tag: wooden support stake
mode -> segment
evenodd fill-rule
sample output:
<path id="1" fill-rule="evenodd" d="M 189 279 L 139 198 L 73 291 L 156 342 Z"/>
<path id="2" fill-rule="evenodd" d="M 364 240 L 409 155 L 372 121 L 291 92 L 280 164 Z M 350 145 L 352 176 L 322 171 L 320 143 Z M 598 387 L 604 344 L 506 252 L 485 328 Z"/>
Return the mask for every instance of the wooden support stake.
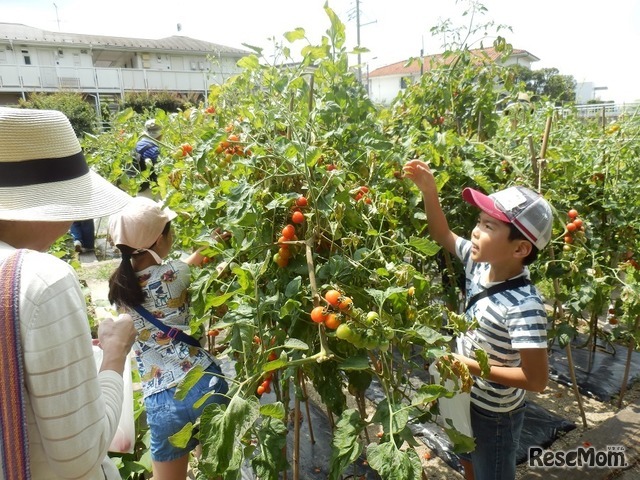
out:
<path id="1" fill-rule="evenodd" d="M 566 347 L 568 365 L 572 382 L 572 388 L 578 404 L 584 427 L 587 428 L 587 422 L 580 392 L 577 385 L 577 381 L 575 373 L 575 366 L 572 355 L 571 348 L 571 342 Z M 540 155 L 540 161 L 543 162 L 546 154 L 549 140 L 552 121 L 552 116 L 547 117 Z M 553 284 L 557 310 L 558 318 L 564 318 L 564 314 L 562 305 L 559 301 L 560 291 L 558 279 L 554 277 Z M 538 179 L 538 193 L 541 193 L 541 186 L 542 170 L 543 164 L 539 164 Z M 552 264 L 555 263 L 555 255 L 552 247 L 550 249 L 550 259 Z"/>
<path id="2" fill-rule="evenodd" d="M 310 436 L 311 443 L 315 445 L 315 440 L 313 430 L 309 406 L 309 399 L 306 387 L 306 383 L 304 375 L 302 371 L 303 370 L 299 370 L 299 380 L 305 399 L 305 405 L 308 423 L 308 427 Z"/>
<path id="3" fill-rule="evenodd" d="M 629 344 L 627 352 L 627 356 L 625 365 L 625 369 L 622 382 L 621 389 L 618 400 L 617 408 L 619 409 L 622 408 L 622 405 L 624 394 L 625 396 L 629 376 L 632 357 L 632 354 L 636 346 L 635 338 L 632 334 Z M 635 322 L 633 332 L 637 331 L 640 324 L 640 316 L 637 316 Z"/>

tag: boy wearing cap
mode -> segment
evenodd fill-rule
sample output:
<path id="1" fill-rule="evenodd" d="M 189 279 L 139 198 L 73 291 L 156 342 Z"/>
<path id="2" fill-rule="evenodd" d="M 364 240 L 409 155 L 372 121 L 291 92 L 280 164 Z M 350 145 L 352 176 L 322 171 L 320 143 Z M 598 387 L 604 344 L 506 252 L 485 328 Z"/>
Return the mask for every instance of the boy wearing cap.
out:
<path id="1" fill-rule="evenodd" d="M 0 452 L 5 478 L 57 479 L 72 478 L 116 480 L 120 478 L 117 468 L 107 456 L 107 450 L 118 426 L 123 400 L 123 372 L 126 359 L 136 334 L 131 317 L 102 321 L 98 329 L 98 341 L 103 350 L 103 360 L 98 373 L 94 359 L 92 341 L 84 297 L 75 272 L 70 265 L 46 252 L 54 242 L 68 231 L 72 221 L 102 217 L 115 213 L 132 199 L 89 169 L 70 123 L 60 111 L 0 108 L 0 294 L 0 315 L 3 334 L 0 351 L 0 389 L 2 436 Z M 18 385 L 17 391 L 10 391 L 13 384 Z M 20 368 L 11 369 L 11 361 Z"/>
<path id="2" fill-rule="evenodd" d="M 481 210 L 470 240 L 463 239 L 451 231 L 440 204 L 434 177 L 427 163 L 416 159 L 403 166 L 406 176 L 413 181 L 423 194 L 430 236 L 445 249 L 458 257 L 465 266 L 467 300 L 475 299 L 473 304 L 467 303 L 466 315 L 469 320 L 476 319 L 479 327 L 466 333 L 459 343 L 457 358 L 466 364 L 474 378 L 471 394 L 471 424 L 477 447 L 469 460 L 463 461 L 466 477 L 481 480 L 514 479 L 517 448 L 524 418 L 525 390 L 540 392 L 546 388 L 548 377 L 547 342 L 547 319 L 542 299 L 530 281 L 527 266 L 535 260 L 539 251 L 546 246 L 551 237 L 553 216 L 549 204 L 535 192 L 523 187 L 511 187 L 488 196 L 469 188 L 464 189 L 462 196 L 464 200 Z M 483 377 L 474 352 L 478 349 L 486 350 L 490 365 L 490 375 Z M 518 285 L 496 293 L 494 286 L 506 283 Z"/>
<path id="3" fill-rule="evenodd" d="M 134 348 L 142 385 L 143 396 L 151 438 L 150 446 L 154 479 L 186 479 L 189 454 L 197 445 L 197 440 L 192 437 L 185 449 L 172 445 L 169 437 L 177 433 L 190 421 L 193 425 L 205 407 L 211 403 L 226 403 L 227 383 L 212 355 L 193 338 L 183 335 L 190 325 L 188 288 L 191 280 L 190 265 L 201 265 L 204 258 L 197 250 L 184 261 L 176 260 L 162 261 L 171 252 L 173 240 L 171 221 L 176 217 L 176 213 L 145 197 L 136 197 L 118 214 L 110 217 L 109 230 L 110 236 L 122 255 L 122 261 L 109 280 L 109 301 L 117 306 L 120 312 L 130 314 L 139 333 Z M 199 366 L 207 373 L 192 387 L 184 400 L 175 399 L 176 387 L 192 369 Z M 206 394 L 210 395 L 202 404 L 194 405 Z"/>
<path id="4" fill-rule="evenodd" d="M 140 185 L 140 190 L 139 194 L 151 198 L 153 197 L 150 191 L 150 182 L 157 182 L 157 175 L 153 169 L 157 162 L 160 152 L 159 142 L 162 137 L 162 127 L 157 123 L 155 119 L 150 119 L 145 122 L 143 134 L 137 143 L 134 150 L 137 163 L 136 168 L 141 172 L 148 170 L 147 159 L 151 162 L 152 166 L 149 175 L 149 181 L 146 181 Z"/>

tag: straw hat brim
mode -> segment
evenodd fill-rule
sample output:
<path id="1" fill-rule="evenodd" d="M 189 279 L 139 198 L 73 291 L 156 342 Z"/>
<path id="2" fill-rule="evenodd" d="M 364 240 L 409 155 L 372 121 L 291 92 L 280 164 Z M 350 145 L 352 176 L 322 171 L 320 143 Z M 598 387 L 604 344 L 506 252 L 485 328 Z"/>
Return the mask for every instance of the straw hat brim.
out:
<path id="1" fill-rule="evenodd" d="M 7 188 L 0 188 L 0 219 L 4 220 L 25 221 L 77 221 L 104 217 L 116 213 L 129 203 L 131 197 L 127 194 L 110 183 L 93 171 L 70 180 Z"/>

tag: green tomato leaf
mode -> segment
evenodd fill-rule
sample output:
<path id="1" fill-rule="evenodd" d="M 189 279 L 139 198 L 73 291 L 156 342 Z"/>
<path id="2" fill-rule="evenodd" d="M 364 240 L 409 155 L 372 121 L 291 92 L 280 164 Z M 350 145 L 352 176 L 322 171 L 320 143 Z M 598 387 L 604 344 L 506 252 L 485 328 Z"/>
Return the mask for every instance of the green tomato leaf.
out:
<path id="1" fill-rule="evenodd" d="M 425 238 L 411 237 L 409 245 L 417 250 L 421 253 L 429 257 L 436 255 L 441 248 L 439 244 Z"/>
<path id="2" fill-rule="evenodd" d="M 485 350 L 479 349 L 474 350 L 475 357 L 479 364 L 481 371 L 481 377 L 486 378 L 490 375 L 490 370 L 489 359 L 487 354 Z"/>
<path id="3" fill-rule="evenodd" d="M 309 350 L 309 345 L 304 342 L 298 339 L 294 338 L 288 338 L 283 345 L 283 348 L 287 349 L 298 350 Z"/>
<path id="4" fill-rule="evenodd" d="M 399 480 L 418 479 L 422 478 L 422 467 L 420 459 L 416 451 L 412 449 L 405 451 L 400 451 L 392 441 L 380 444 L 370 444 L 367 448 L 367 458 L 370 466 L 379 473 L 381 477 L 390 480 Z"/>
<path id="5" fill-rule="evenodd" d="M 345 371 L 354 370 L 364 370 L 369 369 L 369 359 L 365 354 L 360 356 L 356 356 L 350 357 L 346 359 L 338 364 L 338 368 Z"/>
<path id="6" fill-rule="evenodd" d="M 359 436 L 363 430 L 365 426 L 358 411 L 354 409 L 350 409 L 344 411 L 336 425 L 333 434 L 329 476 L 329 480 L 340 480 L 344 471 L 359 457 L 362 451 L 362 444 L 359 440 Z"/>
<path id="7" fill-rule="evenodd" d="M 458 454 L 462 453 L 466 453 L 470 452 L 474 450 L 476 445 L 474 437 L 469 437 L 461 433 L 453 427 L 450 428 L 444 427 L 445 432 L 451 441 L 453 445 L 453 451 Z M 447 419 L 447 423 L 452 423 L 451 419 Z"/>
<path id="8" fill-rule="evenodd" d="M 262 416 L 270 417 L 275 419 L 282 420 L 285 418 L 285 412 L 284 405 L 280 402 L 273 403 L 267 404 L 260 406 L 260 412 Z"/>
<path id="9" fill-rule="evenodd" d="M 284 37 L 291 43 L 295 42 L 293 41 L 304 39 L 306 33 L 304 29 L 300 27 L 299 27 L 295 29 L 295 30 L 284 33 Z"/>
<path id="10" fill-rule="evenodd" d="M 179 383 L 176 388 L 175 397 L 178 400 L 184 400 L 187 394 L 192 387 L 201 379 L 204 374 L 204 369 L 201 365 L 197 365 L 189 371 L 185 377 Z"/>
<path id="11" fill-rule="evenodd" d="M 171 444 L 179 448 L 185 448 L 189 442 L 193 434 L 193 424 L 189 421 L 181 430 L 174 434 L 169 437 L 169 440 Z"/>
<path id="12" fill-rule="evenodd" d="M 285 454 L 284 456 L 281 451 L 286 447 L 287 429 L 284 423 L 277 419 L 267 418 L 263 423 L 257 433 L 259 448 L 258 453 L 251 460 L 251 464 L 257 477 L 266 480 L 278 480 L 280 471 L 284 470 L 288 465 Z"/>

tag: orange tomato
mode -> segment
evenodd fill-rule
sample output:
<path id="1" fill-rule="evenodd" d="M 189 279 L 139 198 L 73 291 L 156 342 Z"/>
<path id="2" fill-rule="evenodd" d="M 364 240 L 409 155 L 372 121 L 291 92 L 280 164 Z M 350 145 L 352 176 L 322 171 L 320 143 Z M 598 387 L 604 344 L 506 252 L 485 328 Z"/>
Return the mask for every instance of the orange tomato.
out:
<path id="1" fill-rule="evenodd" d="M 333 330 L 337 329 L 337 328 L 341 323 L 339 316 L 335 313 L 329 313 L 326 317 L 324 323 L 326 327 L 327 328 Z"/>
<path id="2" fill-rule="evenodd" d="M 342 294 L 338 291 L 334 289 L 330 290 L 328 290 L 325 294 L 324 298 L 330 305 L 334 307 L 338 307 Z"/>
<path id="3" fill-rule="evenodd" d="M 318 306 L 313 309 L 310 314 L 312 321 L 316 323 L 323 323 L 325 320 L 327 315 L 326 311 L 323 306 Z"/>

